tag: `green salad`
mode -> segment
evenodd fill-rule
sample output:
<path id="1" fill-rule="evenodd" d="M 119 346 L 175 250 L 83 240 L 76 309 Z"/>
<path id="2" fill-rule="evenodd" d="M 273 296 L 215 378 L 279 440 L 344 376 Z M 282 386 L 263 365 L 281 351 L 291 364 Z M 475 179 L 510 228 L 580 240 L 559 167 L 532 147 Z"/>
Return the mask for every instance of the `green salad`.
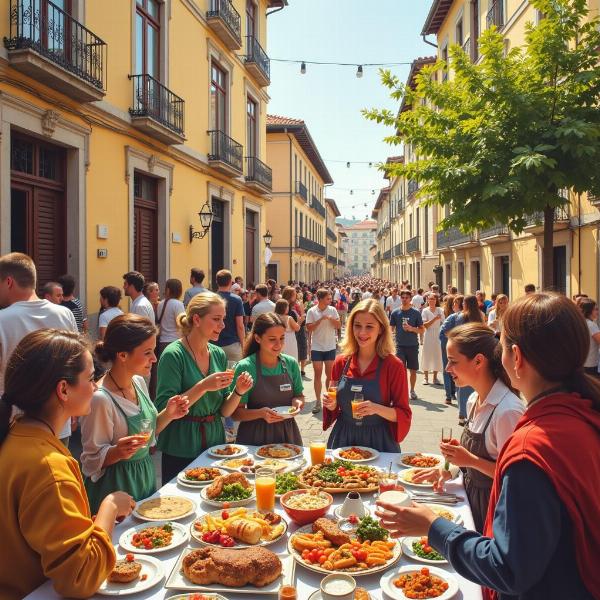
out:
<path id="1" fill-rule="evenodd" d="M 243 500 L 249 498 L 252 494 L 252 490 L 244 488 L 241 484 L 237 483 L 224 485 L 221 494 L 215 500 L 223 502 L 230 501 L 228 502 Z"/>
<path id="2" fill-rule="evenodd" d="M 295 490 L 299 488 L 298 480 L 297 476 L 291 473 L 286 473 L 282 474 L 276 475 L 276 486 L 275 493 L 279 495 L 286 493 L 286 492 Z"/>
<path id="3" fill-rule="evenodd" d="M 367 540 L 374 541 L 380 540 L 386 542 L 389 536 L 389 532 L 379 524 L 377 520 L 369 516 L 366 516 L 361 518 L 356 533 L 359 541 L 363 542 Z"/>
<path id="4" fill-rule="evenodd" d="M 412 544 L 412 548 L 415 554 L 420 557 L 426 559 L 436 561 L 442 561 L 446 559 L 429 545 L 427 537 L 422 537 L 418 540 L 415 540 Z"/>

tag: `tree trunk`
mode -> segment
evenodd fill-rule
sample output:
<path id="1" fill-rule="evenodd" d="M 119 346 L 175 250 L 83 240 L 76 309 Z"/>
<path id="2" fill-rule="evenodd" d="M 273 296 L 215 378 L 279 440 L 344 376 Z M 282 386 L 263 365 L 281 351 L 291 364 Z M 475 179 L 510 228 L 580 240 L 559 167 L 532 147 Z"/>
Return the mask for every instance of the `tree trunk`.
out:
<path id="1" fill-rule="evenodd" d="M 553 230 L 555 209 L 547 205 L 544 209 L 544 221 L 543 244 L 542 267 L 542 290 L 551 290 L 554 286 L 554 275 L 553 271 L 554 263 L 553 240 Z"/>

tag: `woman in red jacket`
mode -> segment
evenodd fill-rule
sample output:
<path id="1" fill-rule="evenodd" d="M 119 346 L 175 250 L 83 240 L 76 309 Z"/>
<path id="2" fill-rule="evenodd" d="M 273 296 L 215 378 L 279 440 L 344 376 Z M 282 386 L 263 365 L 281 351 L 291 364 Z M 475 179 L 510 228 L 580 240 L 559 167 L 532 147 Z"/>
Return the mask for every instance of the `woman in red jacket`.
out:
<path id="1" fill-rule="evenodd" d="M 357 305 L 348 318 L 345 336 L 341 346 L 341 354 L 337 356 L 333 366 L 332 379 L 338 382 L 336 397 L 323 396 L 323 430 L 327 429 L 335 422 L 328 441 L 328 448 L 357 445 L 368 447 L 384 452 L 399 452 L 399 443 L 407 436 L 411 422 L 411 410 L 409 406 L 406 371 L 403 362 L 395 356 L 395 350 L 387 317 L 379 300 L 367 299 Z M 353 409 L 352 402 L 358 402 Z"/>

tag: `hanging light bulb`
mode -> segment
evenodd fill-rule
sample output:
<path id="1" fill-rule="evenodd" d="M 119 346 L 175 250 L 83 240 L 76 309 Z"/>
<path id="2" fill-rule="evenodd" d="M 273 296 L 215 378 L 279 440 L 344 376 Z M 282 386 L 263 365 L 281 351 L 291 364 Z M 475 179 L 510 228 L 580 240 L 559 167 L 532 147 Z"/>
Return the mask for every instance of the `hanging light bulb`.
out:
<path id="1" fill-rule="evenodd" d="M 351 164 L 352 163 L 348 162 L 346 164 L 347 168 L 350 168 Z"/>
<path id="2" fill-rule="evenodd" d="M 372 190 L 372 195 L 375 195 L 375 190 Z"/>
<path id="3" fill-rule="evenodd" d="M 372 166 L 372 162 L 369 162 L 368 165 L 370 169 Z"/>
<path id="4" fill-rule="evenodd" d="M 362 78 L 363 74 L 363 66 L 361 65 L 359 65 L 357 69 L 356 76 L 358 78 Z"/>
<path id="5" fill-rule="evenodd" d="M 301 74 L 306 74 L 306 63 L 302 61 L 300 69 Z"/>
<path id="6" fill-rule="evenodd" d="M 353 195 L 353 191 L 351 188 L 350 193 L 350 195 Z"/>

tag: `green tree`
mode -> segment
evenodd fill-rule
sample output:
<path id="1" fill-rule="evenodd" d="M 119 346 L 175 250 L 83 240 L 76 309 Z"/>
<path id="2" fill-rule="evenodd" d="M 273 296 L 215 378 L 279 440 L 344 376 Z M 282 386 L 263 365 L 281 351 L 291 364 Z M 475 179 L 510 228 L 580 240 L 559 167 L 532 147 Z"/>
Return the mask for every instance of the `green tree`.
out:
<path id="1" fill-rule="evenodd" d="M 422 69 L 417 76 L 415 89 L 406 86 L 388 71 L 381 71 L 382 81 L 395 100 L 403 100 L 411 109 L 398 114 L 389 110 L 366 110 L 362 113 L 369 119 L 394 128 L 395 134 L 384 139 L 390 145 L 411 144 L 420 160 L 412 163 L 383 165 L 385 171 L 420 181 L 419 196 L 424 204 L 449 207 L 451 214 L 440 222 L 441 229 L 457 226 L 466 232 L 503 223 L 516 233 L 522 232 L 529 218 L 543 215 L 543 287 L 550 288 L 553 282 L 553 225 L 555 209 L 568 203 L 562 190 L 569 189 L 578 194 L 588 191 L 595 194 L 600 193 L 600 70 L 599 61 L 600 33 L 599 20 L 589 16 L 586 0 L 532 0 L 531 4 L 545 16 L 537 25 L 527 24 L 525 46 L 505 52 L 503 35 L 494 27 L 485 31 L 479 39 L 480 61 L 475 65 L 458 45 L 449 50 L 454 78 L 439 82 L 436 73 L 449 67 L 442 61 Z"/>

